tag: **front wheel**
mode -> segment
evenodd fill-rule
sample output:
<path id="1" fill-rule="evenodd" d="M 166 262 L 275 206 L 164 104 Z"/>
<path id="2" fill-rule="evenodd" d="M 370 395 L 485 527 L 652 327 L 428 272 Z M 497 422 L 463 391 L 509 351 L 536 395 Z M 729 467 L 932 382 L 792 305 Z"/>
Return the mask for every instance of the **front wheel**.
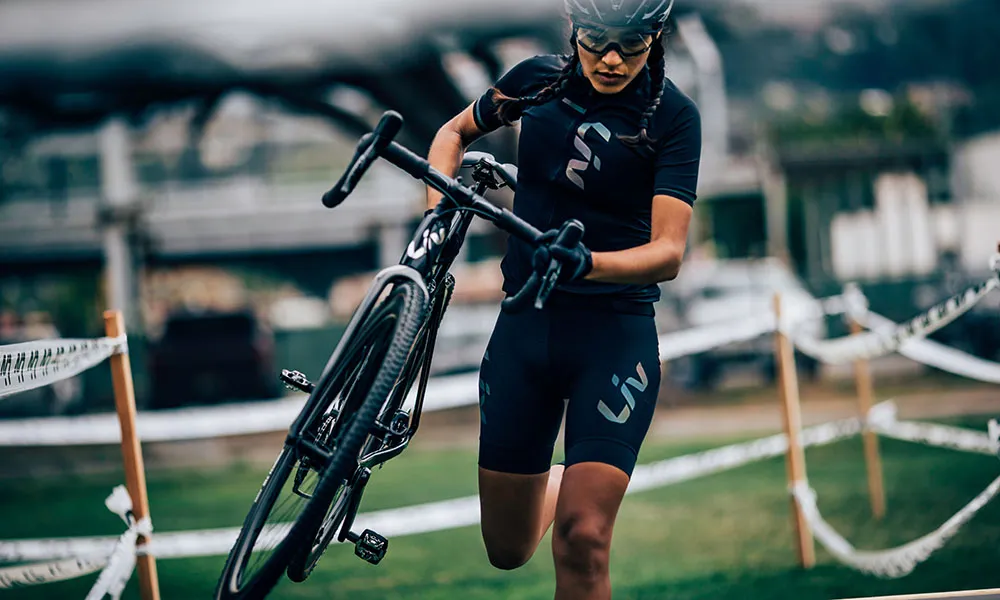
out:
<path id="1" fill-rule="evenodd" d="M 330 431 L 325 444 L 332 449 L 330 459 L 307 506 L 296 523 L 291 535 L 302 535 L 291 556 L 287 572 L 290 579 L 299 582 L 307 578 L 341 527 L 352 501 L 364 485 L 360 481 L 359 458 L 378 446 L 381 441 L 373 436 L 374 426 L 395 387 L 399 384 L 425 318 L 423 296 L 416 285 L 408 282 L 397 286 L 382 305 L 373 311 L 363 327 L 372 349 L 368 360 L 358 362 L 358 379 L 365 380 L 368 392 L 359 405 L 348 405 Z"/>
<path id="2" fill-rule="evenodd" d="M 412 280 L 389 285 L 343 346 L 340 357 L 316 388 L 305 409 L 305 417 L 299 431 L 293 431 L 253 504 L 227 560 L 216 593 L 216 600 L 246 600 L 262 598 L 274 587 L 286 569 L 293 580 L 302 581 L 326 546 L 317 547 L 315 540 L 323 522 L 343 519 L 342 498 L 350 495 L 348 483 L 357 467 L 357 458 L 379 411 L 399 377 L 423 319 L 425 304 L 423 291 Z M 330 457 L 324 465 L 305 446 L 319 447 Z"/>

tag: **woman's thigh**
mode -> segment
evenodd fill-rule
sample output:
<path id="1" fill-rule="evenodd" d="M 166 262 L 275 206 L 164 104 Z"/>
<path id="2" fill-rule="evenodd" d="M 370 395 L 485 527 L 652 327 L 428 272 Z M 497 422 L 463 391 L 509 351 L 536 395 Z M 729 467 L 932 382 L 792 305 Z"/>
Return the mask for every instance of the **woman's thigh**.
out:
<path id="1" fill-rule="evenodd" d="M 661 372 L 655 323 L 651 317 L 615 314 L 604 314 L 591 317 L 587 329 L 571 327 L 571 321 L 561 324 L 566 333 L 559 343 L 565 345 L 560 355 L 568 363 L 566 370 L 574 374 L 569 384 L 569 399 L 566 411 L 566 466 L 591 462 L 614 466 L 630 477 L 653 417 L 660 385 Z"/>
<path id="2" fill-rule="evenodd" d="M 514 315 L 500 315 L 480 368 L 480 422 L 479 477 L 483 536 L 492 556 L 502 554 L 512 559 L 500 562 L 514 562 L 517 555 L 532 552 L 537 544 L 545 514 L 545 498 L 554 446 L 562 421 L 564 402 L 559 392 L 560 381 L 554 377 L 549 360 L 549 316 L 547 311 L 527 311 Z"/>

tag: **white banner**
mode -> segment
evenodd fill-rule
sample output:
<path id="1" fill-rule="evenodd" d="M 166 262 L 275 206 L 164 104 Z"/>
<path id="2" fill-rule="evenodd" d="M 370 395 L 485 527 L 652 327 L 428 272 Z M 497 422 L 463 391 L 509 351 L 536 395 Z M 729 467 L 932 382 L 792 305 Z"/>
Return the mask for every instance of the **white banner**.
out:
<path id="1" fill-rule="evenodd" d="M 74 376 L 99 364 L 112 355 L 126 350 L 126 339 L 122 338 L 102 338 L 90 340 L 64 339 L 35 341 L 4 346 L 0 346 L 0 398 L 17 393 L 45 386 Z"/>

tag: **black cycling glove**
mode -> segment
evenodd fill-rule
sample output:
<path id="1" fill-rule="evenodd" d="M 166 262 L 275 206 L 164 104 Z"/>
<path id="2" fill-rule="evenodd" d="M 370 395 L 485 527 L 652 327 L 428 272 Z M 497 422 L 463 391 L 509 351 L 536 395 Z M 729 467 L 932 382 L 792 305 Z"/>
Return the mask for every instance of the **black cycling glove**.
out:
<path id="1" fill-rule="evenodd" d="M 558 284 L 582 279 L 591 272 L 593 265 L 591 252 L 581 243 L 571 249 L 556 243 L 557 231 L 549 231 L 542 235 L 542 243 L 535 251 L 533 257 L 533 268 L 544 276 L 553 258 L 560 262 L 562 266 L 558 280 Z"/>

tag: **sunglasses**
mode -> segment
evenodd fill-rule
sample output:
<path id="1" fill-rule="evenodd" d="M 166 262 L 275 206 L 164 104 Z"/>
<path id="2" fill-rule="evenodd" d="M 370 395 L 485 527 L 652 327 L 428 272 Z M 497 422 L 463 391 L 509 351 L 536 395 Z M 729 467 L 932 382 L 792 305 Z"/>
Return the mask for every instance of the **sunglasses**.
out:
<path id="1" fill-rule="evenodd" d="M 620 29 L 612 30 L 578 24 L 574 29 L 576 40 L 583 49 L 598 56 L 603 56 L 614 49 L 623 58 L 639 56 L 648 52 L 656 39 L 656 31 L 628 29 Z"/>

